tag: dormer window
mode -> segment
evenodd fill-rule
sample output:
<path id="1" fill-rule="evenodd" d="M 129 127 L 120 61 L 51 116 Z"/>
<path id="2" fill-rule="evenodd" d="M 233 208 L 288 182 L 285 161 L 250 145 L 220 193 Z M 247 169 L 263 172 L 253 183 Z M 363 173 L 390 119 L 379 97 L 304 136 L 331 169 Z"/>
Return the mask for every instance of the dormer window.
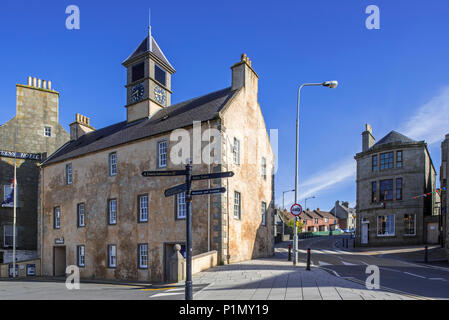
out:
<path id="1" fill-rule="evenodd" d="M 155 80 L 157 81 L 164 86 L 166 86 L 166 72 L 160 67 L 156 64 L 155 65 Z"/>
<path id="2" fill-rule="evenodd" d="M 139 80 L 143 78 L 144 78 L 144 62 L 140 62 L 142 63 L 137 64 L 132 67 L 132 82 L 138 81 Z"/>

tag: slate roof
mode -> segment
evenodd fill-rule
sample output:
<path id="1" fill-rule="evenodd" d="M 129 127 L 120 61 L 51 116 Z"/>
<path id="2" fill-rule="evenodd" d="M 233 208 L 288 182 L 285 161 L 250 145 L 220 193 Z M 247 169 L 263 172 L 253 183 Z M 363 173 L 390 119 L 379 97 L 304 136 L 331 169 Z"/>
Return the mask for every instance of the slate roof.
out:
<path id="1" fill-rule="evenodd" d="M 389 133 L 384 137 L 376 143 L 375 142 L 374 146 L 378 146 L 383 144 L 394 143 L 394 142 L 399 143 L 416 143 L 418 142 L 402 134 L 395 131 L 392 131 Z"/>
<path id="2" fill-rule="evenodd" d="M 214 119 L 227 103 L 234 95 L 239 90 L 232 90 L 231 87 L 195 98 L 167 107 L 163 108 L 150 118 L 146 118 L 130 123 L 126 121 L 120 122 L 98 130 L 90 132 L 82 136 L 78 139 L 67 143 L 45 160 L 42 164 L 43 166 L 93 152 L 109 148 L 136 140 L 152 136 L 173 130 L 177 128 L 187 127 L 192 125 L 193 121 L 205 121 Z"/>
<path id="3" fill-rule="evenodd" d="M 149 52 L 148 41 L 149 36 L 147 36 L 140 44 L 137 48 L 123 63 L 124 64 L 125 64 L 130 60 L 143 54 L 147 52 Z M 152 53 L 163 62 L 173 69 L 173 71 L 175 71 L 173 67 L 165 56 L 155 40 L 154 37 L 150 37 L 152 38 Z"/>

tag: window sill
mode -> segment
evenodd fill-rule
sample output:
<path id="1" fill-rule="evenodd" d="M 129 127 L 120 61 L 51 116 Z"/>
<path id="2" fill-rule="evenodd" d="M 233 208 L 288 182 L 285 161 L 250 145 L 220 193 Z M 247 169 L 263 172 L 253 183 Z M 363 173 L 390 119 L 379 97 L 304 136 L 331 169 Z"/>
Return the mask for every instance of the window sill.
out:
<path id="1" fill-rule="evenodd" d="M 397 235 L 393 234 L 383 235 L 377 234 L 377 237 L 394 237 Z"/>
<path id="2" fill-rule="evenodd" d="M 416 237 L 416 234 L 405 234 L 402 236 L 407 237 Z"/>

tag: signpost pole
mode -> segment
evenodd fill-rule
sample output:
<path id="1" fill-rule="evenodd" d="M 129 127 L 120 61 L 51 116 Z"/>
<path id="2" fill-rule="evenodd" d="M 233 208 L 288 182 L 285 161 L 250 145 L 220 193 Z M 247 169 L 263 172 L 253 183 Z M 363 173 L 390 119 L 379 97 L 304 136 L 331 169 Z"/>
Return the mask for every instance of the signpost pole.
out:
<path id="1" fill-rule="evenodd" d="M 186 164 L 186 197 L 185 195 L 186 202 L 186 270 L 185 293 L 185 300 L 193 300 L 192 289 L 192 227 L 192 201 L 191 186 L 192 168 L 191 164 Z"/>

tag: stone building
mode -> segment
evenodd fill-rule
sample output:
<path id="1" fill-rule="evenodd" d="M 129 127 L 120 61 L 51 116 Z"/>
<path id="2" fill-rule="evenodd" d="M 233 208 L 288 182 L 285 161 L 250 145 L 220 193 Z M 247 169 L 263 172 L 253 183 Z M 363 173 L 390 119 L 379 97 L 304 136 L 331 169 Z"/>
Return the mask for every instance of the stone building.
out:
<path id="1" fill-rule="evenodd" d="M 347 229 L 352 230 L 356 228 L 356 212 L 355 208 L 350 208 L 349 204 L 350 203 L 345 201 L 341 202 L 337 200 L 334 207 L 330 210 L 330 214 L 331 213 L 338 218 L 338 223 L 340 228 L 344 230 Z"/>
<path id="2" fill-rule="evenodd" d="M 361 246 L 422 244 L 427 242 L 433 235 L 433 231 L 430 227 L 435 219 L 434 211 L 435 199 L 434 194 L 424 197 L 417 198 L 416 196 L 434 192 L 436 185 L 436 173 L 425 142 L 421 141 L 415 141 L 397 132 L 392 131 L 376 143 L 370 126 L 366 124 L 366 129 L 362 134 L 362 151 L 354 156 L 357 163 L 357 227 L 356 231 L 357 243 Z"/>
<path id="3" fill-rule="evenodd" d="M 448 216 L 447 211 L 449 196 L 448 187 L 449 151 L 449 134 L 447 134 L 441 144 L 441 155 L 440 180 L 440 210 L 438 211 L 439 219 L 439 241 L 441 245 L 445 246 L 449 258 L 449 247 L 448 245 L 449 231 L 447 227 L 448 223 Z"/>
<path id="4" fill-rule="evenodd" d="M 192 182 L 194 189 L 225 187 L 226 193 L 193 197 L 193 256 L 217 249 L 219 263 L 231 263 L 274 254 L 273 210 L 274 157 L 258 100 L 258 77 L 246 55 L 232 67 L 232 82 L 230 87 L 179 103 L 171 105 L 171 75 L 176 72 L 150 34 L 123 64 L 127 71 L 127 120 L 95 130 L 87 117 L 79 115 L 71 126 L 71 141 L 45 161 L 41 167 L 41 180 L 42 190 L 40 200 L 43 229 L 42 254 L 42 275 L 62 275 L 66 265 L 79 265 L 81 277 L 88 278 L 128 279 L 162 281 L 169 278 L 168 260 L 173 254 L 173 246 L 185 243 L 185 194 L 169 197 L 164 197 L 164 190 L 184 182 L 182 177 L 142 177 L 141 171 L 184 169 L 189 157 L 193 162 L 193 174 L 226 171 L 234 171 L 234 177 Z M 187 137 L 187 141 L 188 153 L 180 152 L 180 141 Z M 217 148 L 208 149 L 211 144 Z M 215 161 L 206 161 L 210 157 Z"/>
<path id="5" fill-rule="evenodd" d="M 11 186 L 14 175 L 14 150 L 16 150 L 18 194 L 16 230 L 16 239 L 17 259 L 21 260 L 37 256 L 38 242 L 38 227 L 37 222 L 38 198 L 39 164 L 47 154 L 51 154 L 69 140 L 69 135 L 59 123 L 58 117 L 59 111 L 59 93 L 52 89 L 50 81 L 43 80 L 29 77 L 27 85 L 16 84 L 16 116 L 0 127 L 0 181 L 1 187 L 0 194 L 2 203 L 12 191 Z M 13 208 L 11 203 L 0 206 L 0 263 L 12 261 Z M 13 145 L 16 140 L 16 149 Z"/>

